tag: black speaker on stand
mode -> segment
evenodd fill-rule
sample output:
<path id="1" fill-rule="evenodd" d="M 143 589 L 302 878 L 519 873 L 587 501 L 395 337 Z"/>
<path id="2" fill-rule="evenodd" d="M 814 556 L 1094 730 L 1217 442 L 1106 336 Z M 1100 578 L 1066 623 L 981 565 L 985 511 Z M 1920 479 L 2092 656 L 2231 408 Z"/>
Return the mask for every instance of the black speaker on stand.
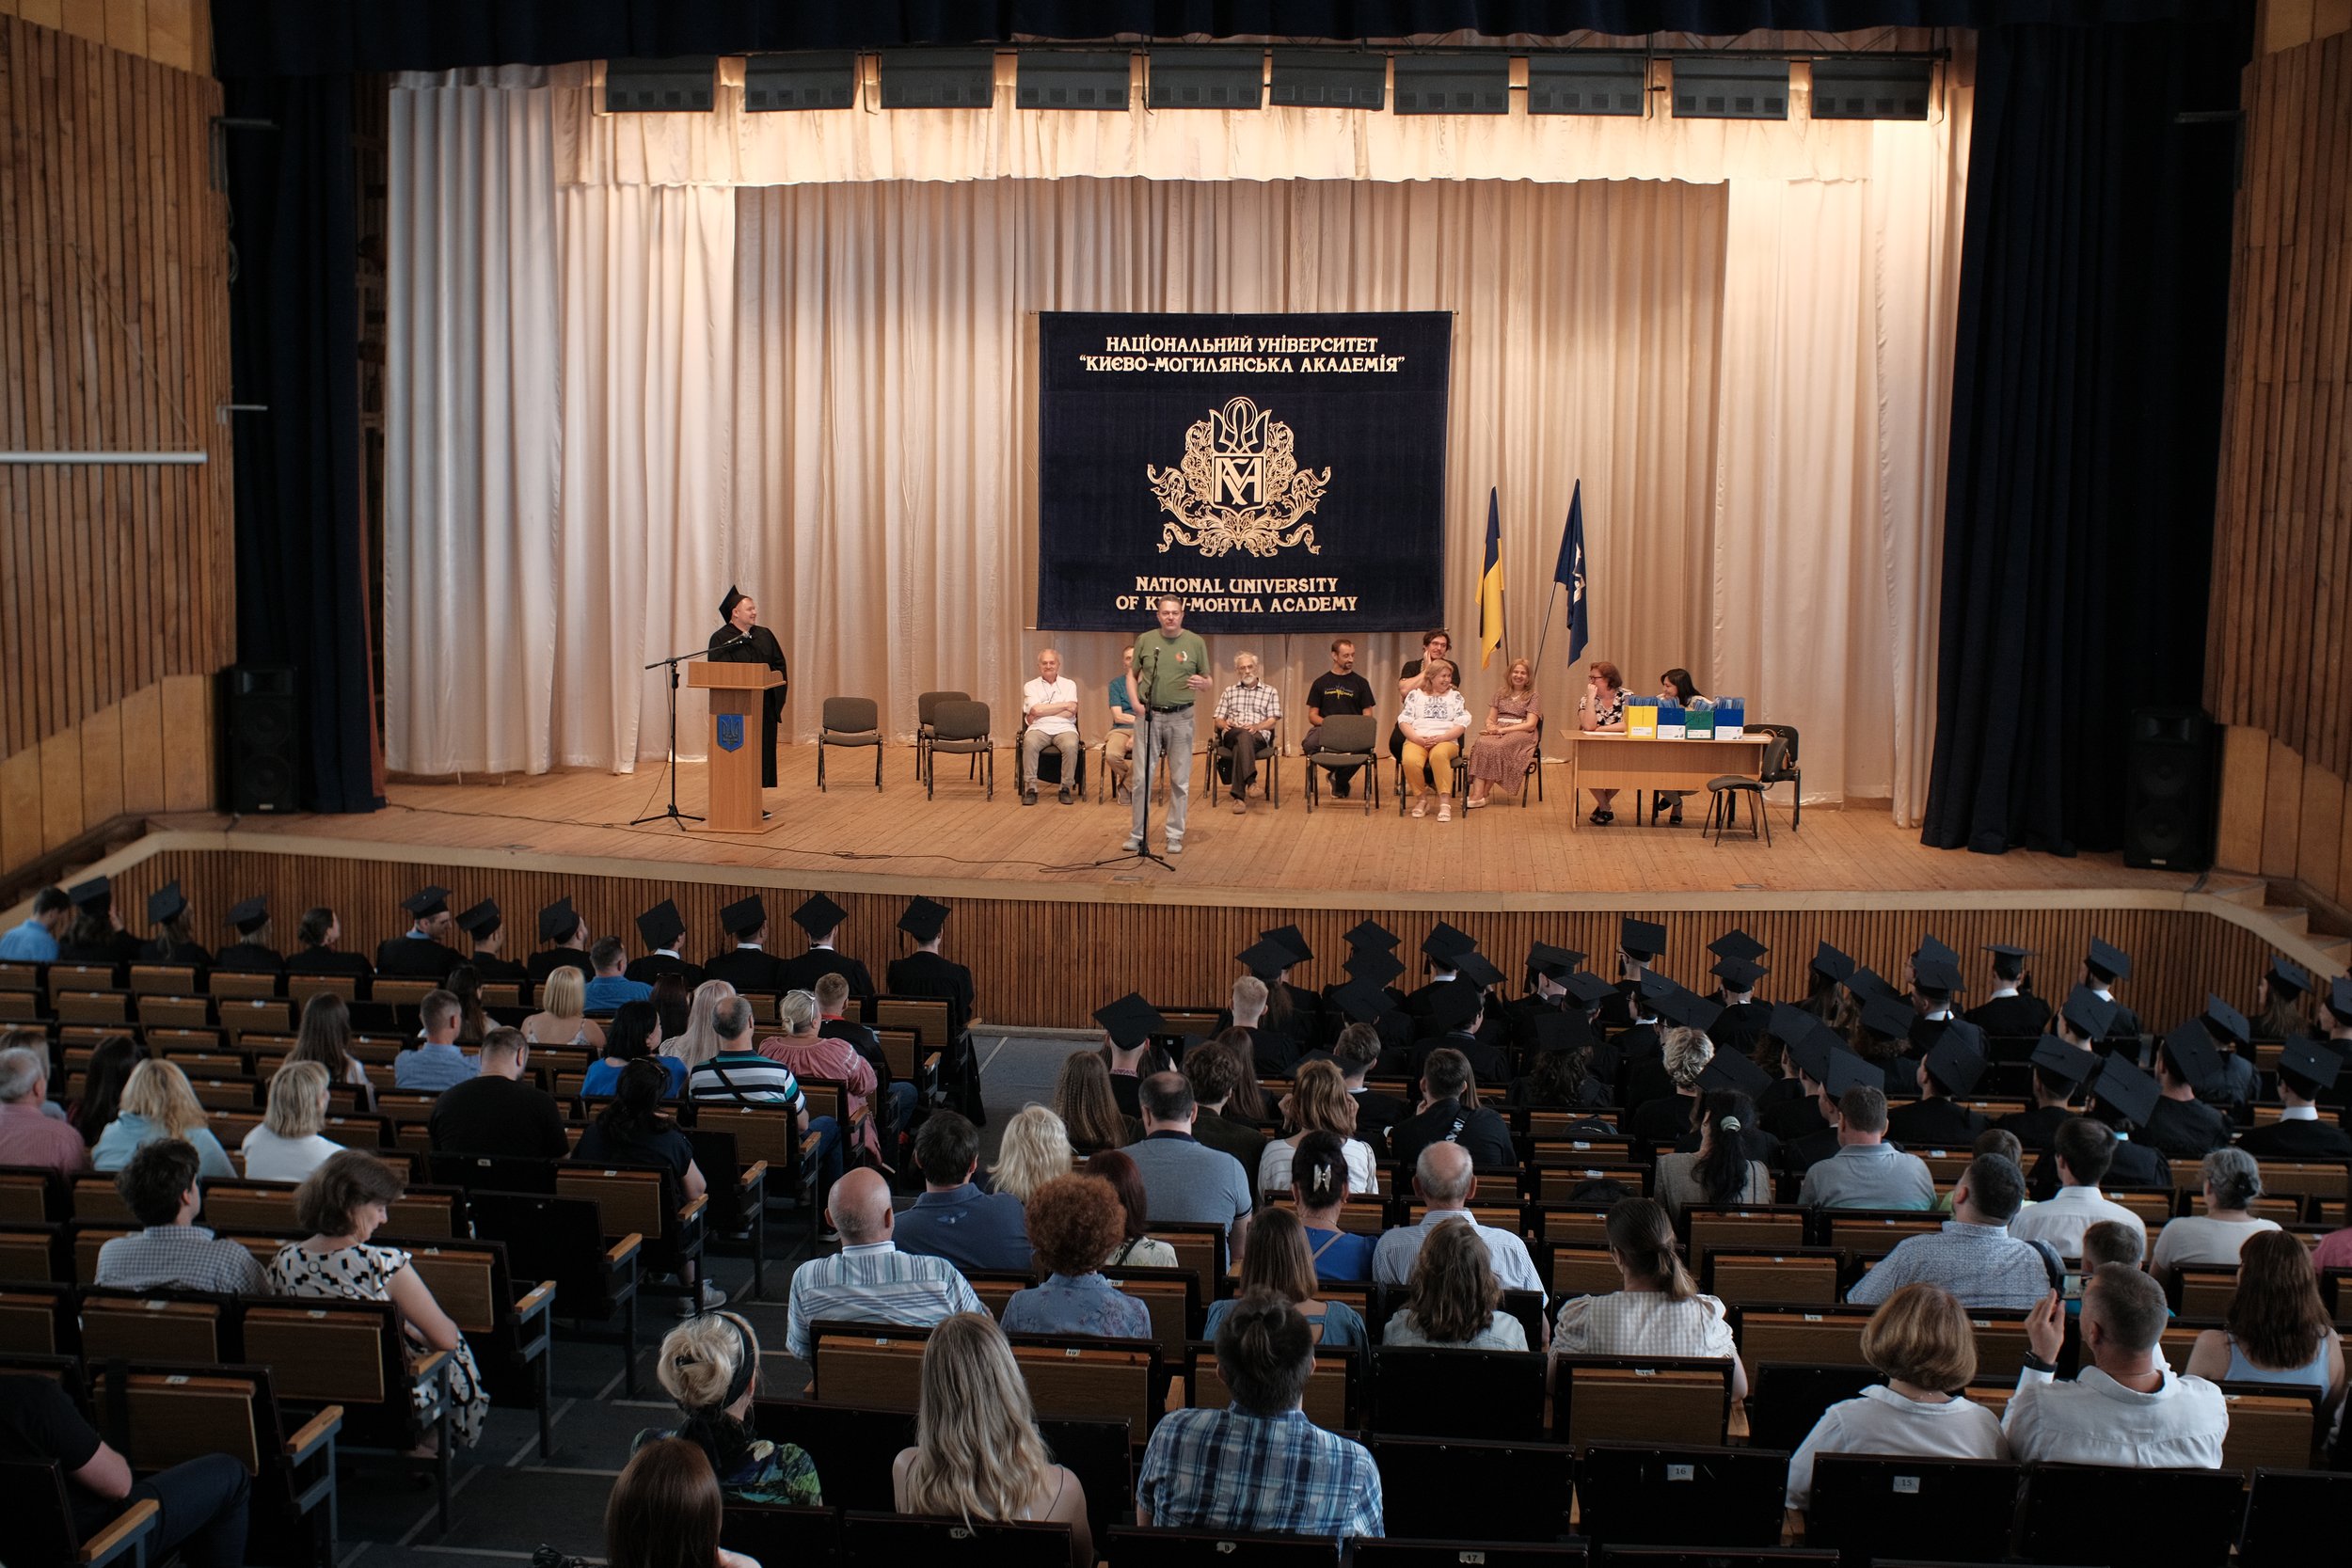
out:
<path id="1" fill-rule="evenodd" d="M 2191 708 L 2146 708 L 2131 713 L 2127 756 L 2124 858 L 2129 867 L 2203 872 L 2213 864 L 2217 791 L 2217 728 L 2207 713 Z"/>
<path id="2" fill-rule="evenodd" d="M 237 666 L 227 672 L 225 772 L 225 796 L 230 812 L 240 815 L 293 813 L 301 809 L 298 784 L 296 673 L 293 668 L 278 666 Z"/>

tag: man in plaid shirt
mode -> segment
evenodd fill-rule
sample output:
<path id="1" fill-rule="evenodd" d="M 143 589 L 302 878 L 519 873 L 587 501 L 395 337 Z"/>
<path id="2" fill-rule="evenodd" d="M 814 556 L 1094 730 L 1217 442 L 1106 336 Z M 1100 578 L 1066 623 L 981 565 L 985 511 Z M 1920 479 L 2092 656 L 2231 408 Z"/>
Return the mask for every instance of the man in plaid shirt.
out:
<path id="1" fill-rule="evenodd" d="M 1236 683 L 1222 691 L 1212 714 L 1219 749 L 1230 753 L 1234 813 L 1248 813 L 1247 792 L 1254 782 L 1259 751 L 1270 742 L 1282 711 L 1279 691 L 1260 679 L 1260 660 L 1254 653 L 1244 652 L 1235 657 Z"/>
<path id="2" fill-rule="evenodd" d="M 118 1191 L 145 1229 L 108 1241 L 100 1249 L 95 1279 L 98 1286 L 135 1290 L 180 1289 L 231 1294 L 267 1294 L 271 1290 L 260 1263 L 245 1246 L 191 1223 L 201 1204 L 198 1182 L 199 1157 L 194 1147 L 181 1138 L 158 1139 L 140 1148 L 116 1177 Z"/>
<path id="3" fill-rule="evenodd" d="M 1382 1488 L 1375 1464 L 1363 1446 L 1312 1425 L 1300 1407 L 1314 1364 L 1311 1332 L 1294 1305 L 1269 1292 L 1256 1291 L 1236 1302 L 1216 1338 L 1217 1360 L 1233 1396 L 1227 1410 L 1187 1409 L 1169 1413 L 1152 1432 L 1136 1488 L 1138 1523 L 1154 1527 L 1285 1532 L 1343 1541 L 1349 1536 L 1379 1537 L 1384 1533 Z"/>

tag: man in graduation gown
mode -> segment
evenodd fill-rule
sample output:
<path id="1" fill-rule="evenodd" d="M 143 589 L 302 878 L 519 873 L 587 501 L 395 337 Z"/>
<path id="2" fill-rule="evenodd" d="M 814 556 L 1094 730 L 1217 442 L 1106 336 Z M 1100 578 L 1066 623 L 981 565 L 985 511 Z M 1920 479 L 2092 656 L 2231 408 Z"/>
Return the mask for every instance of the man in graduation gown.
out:
<path id="1" fill-rule="evenodd" d="M 709 636 L 712 661 L 761 663 L 775 671 L 785 681 L 763 693 L 761 753 L 763 789 L 777 786 L 777 750 L 780 721 L 788 689 L 787 660 L 774 633 L 757 623 L 757 605 L 752 598 L 731 586 L 719 607 L 723 624 Z"/>
<path id="2" fill-rule="evenodd" d="M 470 937 L 473 950 L 467 959 L 485 982 L 518 982 L 532 977 L 526 964 L 501 957 L 504 937 L 503 913 L 494 899 L 485 899 L 454 916 L 454 924 Z"/>
<path id="3" fill-rule="evenodd" d="M 284 968 L 284 958 L 269 942 L 271 921 L 266 895 L 242 900 L 228 911 L 225 923 L 236 930 L 239 940 L 224 947 L 215 958 L 213 967 L 216 971 L 274 974 Z"/>
<path id="4" fill-rule="evenodd" d="M 570 967 L 580 971 L 584 981 L 595 977 L 596 969 L 586 951 L 591 939 L 586 921 L 577 911 L 568 895 L 538 912 L 538 935 L 545 945 L 527 959 L 526 968 L 533 983 L 543 985 L 557 968 Z"/>
<path id="5" fill-rule="evenodd" d="M 968 1031 L 977 1015 L 976 989 L 970 968 L 946 958 L 940 950 L 949 908 L 924 896 L 915 896 L 902 913 L 898 927 L 915 942 L 915 950 L 890 960 L 884 976 L 892 996 L 940 998 L 949 1003 L 949 1035 L 941 1072 L 941 1083 L 950 1105 L 977 1126 L 985 1124 L 977 1063 Z"/>
<path id="6" fill-rule="evenodd" d="M 441 940 L 454 923 L 446 903 L 450 890 L 432 884 L 402 901 L 401 908 L 411 917 L 409 929 L 378 944 L 375 970 L 384 976 L 444 982 L 463 959 Z"/>
<path id="7" fill-rule="evenodd" d="M 781 990 L 814 990 L 818 980 L 827 974 L 840 974 L 854 998 L 869 998 L 876 992 L 870 973 L 861 960 L 835 951 L 834 943 L 848 918 L 848 911 L 821 892 L 807 898 L 792 912 L 791 919 L 807 936 L 810 945 L 803 954 L 776 960 L 777 984 Z"/>

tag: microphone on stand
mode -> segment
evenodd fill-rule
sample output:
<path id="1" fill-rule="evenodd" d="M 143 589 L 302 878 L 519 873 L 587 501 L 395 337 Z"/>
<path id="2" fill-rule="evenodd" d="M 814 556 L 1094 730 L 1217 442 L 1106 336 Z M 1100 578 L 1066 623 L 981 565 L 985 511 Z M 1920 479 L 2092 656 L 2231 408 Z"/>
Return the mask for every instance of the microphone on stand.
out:
<path id="1" fill-rule="evenodd" d="M 723 651 L 752 642 L 754 639 L 750 633 L 743 631 L 728 641 L 722 642 L 707 650 L 711 652 Z"/>

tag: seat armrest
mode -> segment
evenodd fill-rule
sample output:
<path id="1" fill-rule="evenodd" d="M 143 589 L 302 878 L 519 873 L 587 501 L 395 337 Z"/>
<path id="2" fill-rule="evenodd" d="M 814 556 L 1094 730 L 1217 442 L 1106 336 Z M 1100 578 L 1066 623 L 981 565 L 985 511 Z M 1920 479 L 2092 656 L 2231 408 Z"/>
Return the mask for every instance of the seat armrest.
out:
<path id="1" fill-rule="evenodd" d="M 549 1309 L 556 1293 L 556 1284 L 552 1281 L 543 1281 L 517 1301 L 514 1308 L 514 1317 L 520 1322 L 541 1314 Z"/>
<path id="2" fill-rule="evenodd" d="M 758 1161 L 739 1173 L 735 1186 L 739 1196 L 747 1196 L 755 1193 L 763 1191 L 769 1166 L 765 1161 Z"/>
<path id="3" fill-rule="evenodd" d="M 607 1250 L 603 1258 L 608 1270 L 616 1270 L 624 1264 L 632 1262 L 644 1244 L 642 1235 L 631 1232 L 622 1238 Z"/>
<path id="4" fill-rule="evenodd" d="M 154 1498 L 141 1498 L 130 1503 L 123 1512 L 81 1544 L 78 1560 L 83 1564 L 98 1564 L 111 1560 L 128 1547 L 152 1531 L 160 1522 L 160 1505 Z"/>
<path id="5" fill-rule="evenodd" d="M 690 1226 L 699 1221 L 707 1206 L 707 1194 L 690 1199 L 677 1210 L 677 1217 L 682 1226 Z"/>
<path id="6" fill-rule="evenodd" d="M 328 1405 L 317 1413 L 288 1439 L 285 1446 L 288 1460 L 299 1464 L 310 1458 L 316 1449 L 331 1438 L 342 1423 L 344 1413 L 341 1405 Z"/>

